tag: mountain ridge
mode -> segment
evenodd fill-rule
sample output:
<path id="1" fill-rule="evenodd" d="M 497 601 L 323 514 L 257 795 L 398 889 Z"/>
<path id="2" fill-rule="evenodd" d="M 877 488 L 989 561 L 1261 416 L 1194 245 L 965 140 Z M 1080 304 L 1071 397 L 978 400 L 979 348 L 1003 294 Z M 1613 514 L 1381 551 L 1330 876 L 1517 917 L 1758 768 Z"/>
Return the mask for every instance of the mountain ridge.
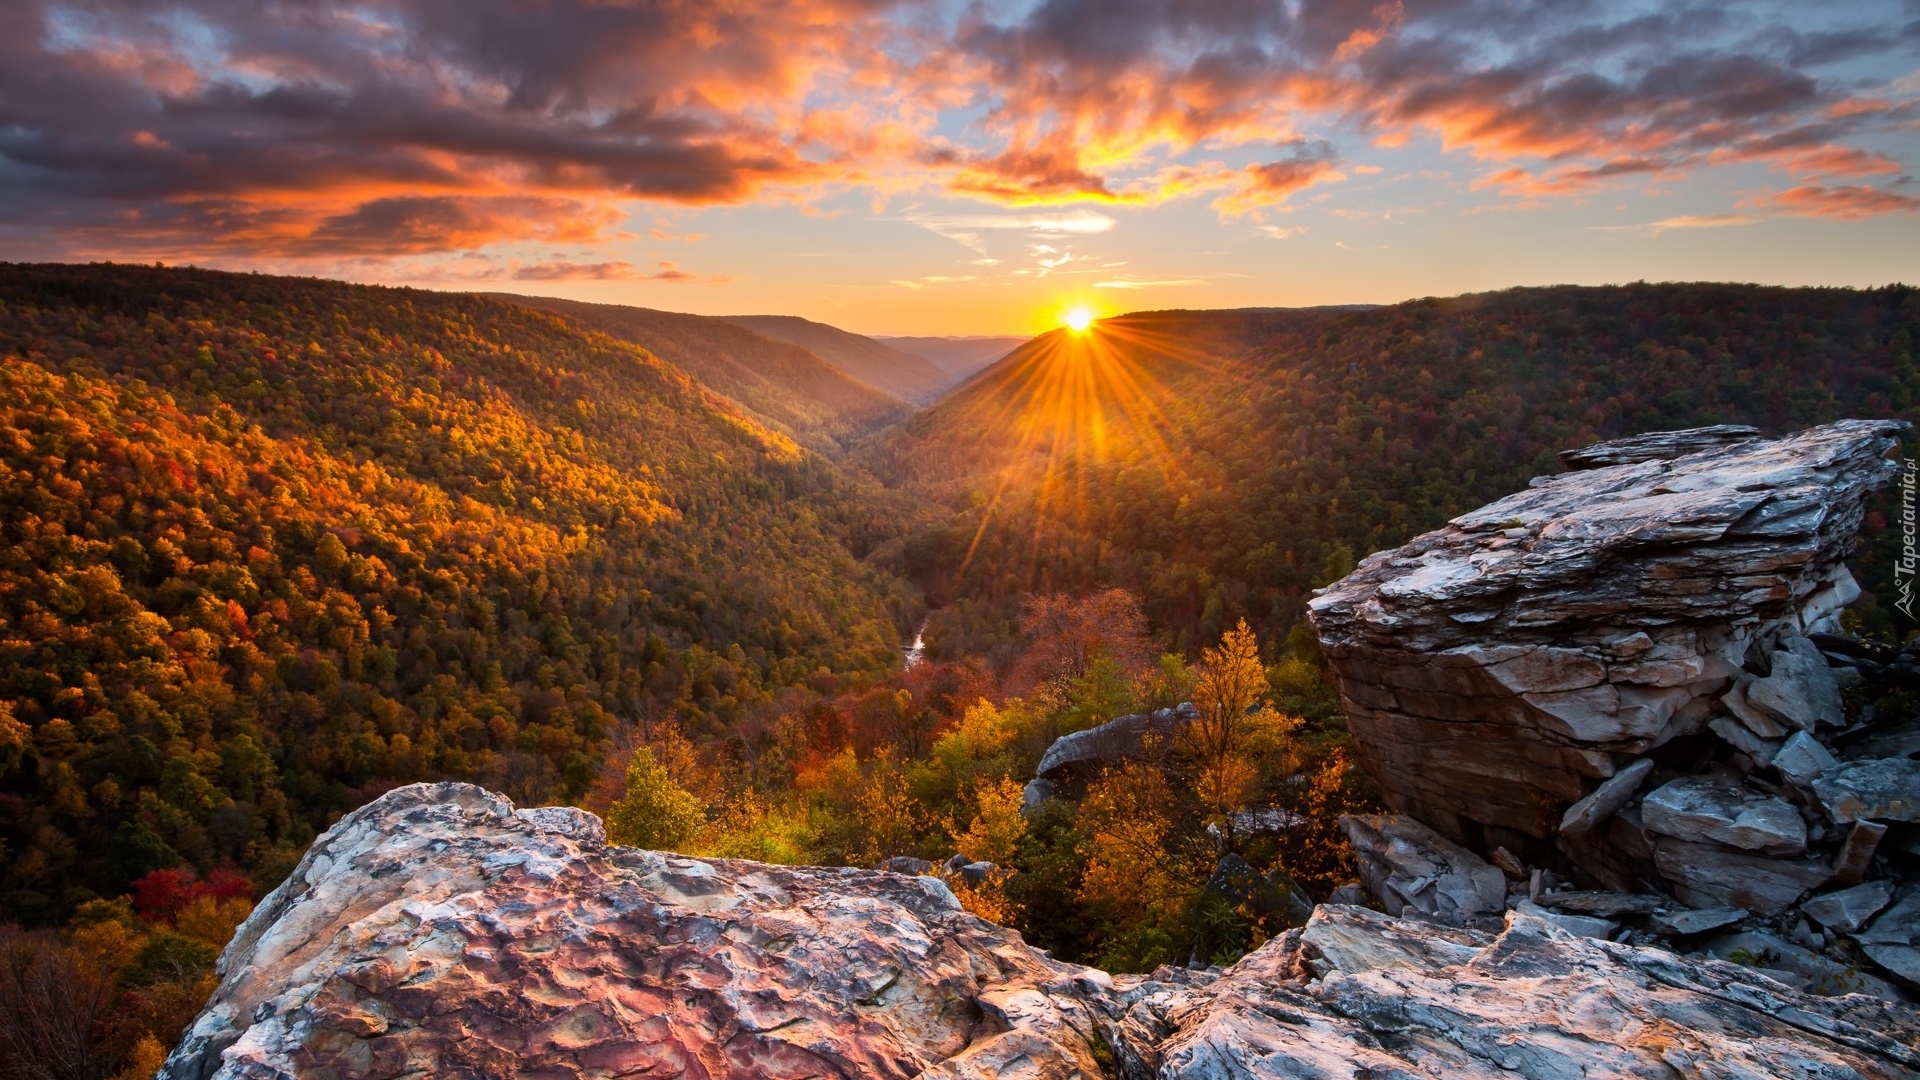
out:
<path id="1" fill-rule="evenodd" d="M 564 316 L 584 327 L 636 344 L 687 371 L 711 390 L 725 396 L 760 419 L 817 449 L 838 451 L 851 441 L 900 420 L 914 408 L 900 397 L 859 380 L 800 345 L 763 335 L 729 320 L 625 305 L 599 304 L 548 297 L 489 292 L 487 296 Z"/>
<path id="2" fill-rule="evenodd" d="M 726 321 L 772 338 L 804 347 L 855 378 L 893 394 L 918 406 L 936 400 L 954 381 L 944 370 L 918 355 L 887 346 L 871 338 L 797 316 L 777 315 L 720 316 Z"/>

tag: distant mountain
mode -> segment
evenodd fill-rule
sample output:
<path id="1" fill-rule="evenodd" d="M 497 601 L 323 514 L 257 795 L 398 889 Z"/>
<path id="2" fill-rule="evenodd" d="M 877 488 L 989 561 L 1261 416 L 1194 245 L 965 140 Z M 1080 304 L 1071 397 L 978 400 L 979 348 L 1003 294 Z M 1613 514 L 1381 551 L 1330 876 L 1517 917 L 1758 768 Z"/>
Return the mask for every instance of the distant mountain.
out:
<path id="1" fill-rule="evenodd" d="M 759 419 L 815 449 L 836 450 L 846 440 L 863 435 L 904 417 L 913 407 L 896 395 L 860 380 L 806 348 L 723 319 L 619 305 L 597 304 L 549 297 L 491 294 L 502 300 L 560 314 L 581 327 L 636 344 L 691 374 L 704 385 L 738 404 Z"/>
<path id="2" fill-rule="evenodd" d="M 1043 334 L 860 450 L 863 464 L 944 519 L 906 543 L 906 567 L 938 608 L 926 640 L 935 658 L 986 652 L 1009 638 L 1027 594 L 1122 585 L 1139 594 L 1150 620 L 1180 650 L 1211 642 L 1243 615 L 1270 641 L 1296 628 L 1312 589 L 1344 574 L 1358 557 L 1395 545 L 1558 468 L 1557 451 L 1604 438 L 1717 423 L 1747 423 L 1775 435 L 1846 417 L 1920 419 L 1920 291 L 1900 285 L 1868 290 L 1672 284 L 1593 288 L 1530 288 L 1373 308 L 1149 312 L 1104 319 L 1090 335 Z M 1871 593 L 1891 589 L 1894 502 L 1870 518 L 1856 574 Z M 1863 609 L 1868 629 L 1895 630 L 1889 610 Z"/>
<path id="3" fill-rule="evenodd" d="M 1003 357 L 1027 341 L 1025 337 L 1003 336 L 962 336 L 958 337 L 873 337 L 880 343 L 920 356 L 946 372 L 956 383 L 961 382 Z"/>
<path id="4" fill-rule="evenodd" d="M 929 404 L 956 381 L 947 371 L 922 357 L 834 327 L 793 316 L 724 316 L 727 321 L 774 339 L 804 347 L 851 376 L 916 404 Z"/>

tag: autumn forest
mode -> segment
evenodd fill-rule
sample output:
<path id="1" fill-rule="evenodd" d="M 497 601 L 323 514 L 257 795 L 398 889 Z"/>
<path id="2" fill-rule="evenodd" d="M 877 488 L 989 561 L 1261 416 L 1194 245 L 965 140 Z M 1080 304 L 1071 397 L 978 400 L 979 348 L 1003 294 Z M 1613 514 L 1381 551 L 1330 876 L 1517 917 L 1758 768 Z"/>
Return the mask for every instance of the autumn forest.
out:
<path id="1" fill-rule="evenodd" d="M 60 1018 L 0 1018 L 0 1041 L 63 1048 L 77 1076 L 148 1075 L 208 994 L 218 948 L 321 830 L 383 791 L 418 780 L 470 779 L 526 805 L 573 804 L 604 815 L 615 841 L 721 857 L 866 867 L 899 857 L 990 866 L 948 881 L 964 904 L 1063 957 L 1125 971 L 1234 958 L 1291 924 L 1291 896 L 1320 901 L 1354 874 L 1334 819 L 1377 798 L 1347 757 L 1342 714 L 1302 615 L 1307 598 L 1362 559 L 1557 469 L 1557 451 L 1622 434 L 1714 423 L 1749 423 L 1773 434 L 1847 416 L 1920 418 L 1920 291 L 1677 285 L 1523 289 L 1383 307 L 1146 312 L 1040 336 L 924 407 L 750 327 L 696 316 L 152 266 L 0 265 L 0 996 L 55 995 Z M 1062 777 L 1050 797 L 1025 806 L 1023 789 L 1056 739 L 1114 718 L 1192 703 L 1192 722 L 1132 759 Z M 1884 511 L 1869 518 L 1852 628 L 1890 641 L 1913 630 L 1886 604 L 1892 540 Z M 1279 812 L 1294 828 L 1237 830 L 1247 812 Z"/>

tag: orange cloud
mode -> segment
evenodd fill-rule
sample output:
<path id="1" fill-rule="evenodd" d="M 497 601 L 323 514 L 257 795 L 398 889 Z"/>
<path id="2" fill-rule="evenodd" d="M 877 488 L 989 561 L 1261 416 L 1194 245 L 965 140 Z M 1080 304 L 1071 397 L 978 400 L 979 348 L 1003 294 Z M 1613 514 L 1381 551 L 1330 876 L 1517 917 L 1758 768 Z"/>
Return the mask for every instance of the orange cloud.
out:
<path id="1" fill-rule="evenodd" d="M 940 5 L 931 0 L 314 0 L 300 5 L 235 5 L 223 0 L 173 0 L 160 20 L 147 0 L 40 0 L 13 14 L 0 53 L 0 226 L 21 246 L 72 255 L 360 258 L 471 251 L 509 244 L 603 245 L 638 202 L 695 206 L 778 200 L 809 207 L 827 193 L 947 193 L 999 204 L 1154 203 L 1212 192 L 1221 215 L 1245 214 L 1341 178 L 1334 146 L 1301 135 L 1344 128 L 1384 150 L 1426 138 L 1485 163 L 1477 187 L 1513 200 L 1550 200 L 1725 165 L 1759 162 L 1802 185 L 1774 197 L 1781 212 L 1836 216 L 1907 211 L 1907 196 L 1850 182 L 1900 173 L 1900 156 L 1860 145 L 1865 137 L 1909 130 L 1920 107 L 1896 82 L 1863 96 L 1834 66 L 1896 48 L 1904 30 L 1863 13 L 1850 31 L 1800 32 L 1773 14 L 1734 15 L 1704 6 L 1641 11 L 1473 0 L 1427 6 L 1357 0 L 1038 0 L 1007 17 L 990 5 Z"/>
<path id="2" fill-rule="evenodd" d="M 1823 186 L 1803 185 L 1788 190 L 1743 200 L 1742 206 L 1769 208 L 1794 216 L 1852 220 L 1893 213 L 1910 213 L 1920 210 L 1920 198 L 1862 185 Z"/>

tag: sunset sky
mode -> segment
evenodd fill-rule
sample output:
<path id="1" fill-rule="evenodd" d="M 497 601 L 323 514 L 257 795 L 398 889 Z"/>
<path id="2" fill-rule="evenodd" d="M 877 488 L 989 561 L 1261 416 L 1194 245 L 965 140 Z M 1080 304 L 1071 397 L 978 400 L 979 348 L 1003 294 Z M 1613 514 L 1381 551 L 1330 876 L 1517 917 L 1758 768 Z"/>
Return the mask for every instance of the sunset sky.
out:
<path id="1" fill-rule="evenodd" d="M 1040 3 L 694 0 L 380 0 L 11 2 L 0 7 L 0 259 L 161 261 L 435 287 L 534 292 L 700 313 L 794 313 L 870 334 L 1027 333 L 1053 325 L 1076 304 L 1097 310 L 1380 302 L 1525 284 L 1707 279 L 1855 286 L 1920 280 L 1920 2 L 1678 3 L 1312 0 L 1057 0 Z"/>

